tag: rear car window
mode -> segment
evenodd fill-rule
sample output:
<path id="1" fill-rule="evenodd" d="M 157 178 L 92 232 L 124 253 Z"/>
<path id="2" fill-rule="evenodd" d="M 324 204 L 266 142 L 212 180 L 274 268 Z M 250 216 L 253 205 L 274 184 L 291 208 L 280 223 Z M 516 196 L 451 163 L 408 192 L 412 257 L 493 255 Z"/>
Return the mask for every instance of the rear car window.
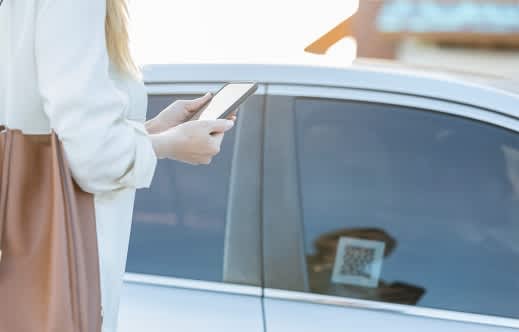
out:
<path id="1" fill-rule="evenodd" d="M 519 195 L 519 133 L 468 119 L 404 107 L 361 102 L 302 98 L 295 101 L 296 137 L 308 277 L 311 292 L 370 300 L 519 318 Z"/>

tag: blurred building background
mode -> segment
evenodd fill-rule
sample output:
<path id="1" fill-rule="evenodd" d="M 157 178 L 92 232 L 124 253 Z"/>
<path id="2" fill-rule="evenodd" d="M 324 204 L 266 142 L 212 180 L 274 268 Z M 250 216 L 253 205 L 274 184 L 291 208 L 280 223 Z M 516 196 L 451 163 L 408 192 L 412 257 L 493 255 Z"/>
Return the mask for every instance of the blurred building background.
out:
<path id="1" fill-rule="evenodd" d="M 354 39 L 345 36 L 344 29 L 340 29 L 340 37 L 335 40 L 325 56 L 304 51 L 305 47 L 324 34 L 340 22 L 350 18 L 357 10 L 359 0 L 322 0 L 318 1 L 276 0 L 245 1 L 241 0 L 192 0 L 186 1 L 148 0 L 132 0 L 130 4 L 130 14 L 132 18 L 134 48 L 137 59 L 141 64 L 160 63 L 273 63 L 296 64 L 315 64 L 333 66 L 349 66 L 356 56 L 356 48 Z"/>
<path id="2" fill-rule="evenodd" d="M 348 20 L 348 33 L 352 34 L 357 41 L 357 55 L 361 57 L 370 57 L 392 59 L 423 66 L 453 69 L 461 71 L 480 72 L 519 79 L 519 0 L 360 0 L 358 12 Z"/>
<path id="3" fill-rule="evenodd" d="M 338 66 L 348 66 L 357 57 L 393 59 L 417 65 L 491 74 L 519 79 L 519 0 L 325 0 L 304 2 L 293 0 L 263 0 L 259 1 L 227 0 L 212 1 L 208 0 L 173 1 L 155 0 L 134 0 L 130 9 L 135 27 L 133 37 L 136 42 L 136 52 L 141 63 L 175 63 L 198 62 L 249 63 L 299 63 Z"/>

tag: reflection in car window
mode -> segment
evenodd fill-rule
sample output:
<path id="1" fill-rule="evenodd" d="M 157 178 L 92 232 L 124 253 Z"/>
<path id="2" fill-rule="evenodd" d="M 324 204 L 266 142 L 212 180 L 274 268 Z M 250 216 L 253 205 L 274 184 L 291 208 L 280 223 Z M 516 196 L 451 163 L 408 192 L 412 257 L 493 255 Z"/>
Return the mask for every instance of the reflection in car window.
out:
<path id="1" fill-rule="evenodd" d="M 161 160 L 158 164 L 151 189 L 137 191 L 127 266 L 127 272 L 151 274 L 211 281 L 222 281 L 223 257 L 226 209 L 234 134 L 234 130 L 226 134 L 221 153 L 214 158 L 210 166 L 194 166 L 170 160 Z M 192 99 L 198 96 L 150 96 L 148 117 L 152 117 L 176 99 Z"/>
<path id="2" fill-rule="evenodd" d="M 297 148 L 302 203 L 306 256 L 311 292 L 477 313 L 519 318 L 519 173 L 519 133 L 475 121 L 438 113 L 395 106 L 345 101 L 323 100 L 301 98 L 295 101 Z"/>

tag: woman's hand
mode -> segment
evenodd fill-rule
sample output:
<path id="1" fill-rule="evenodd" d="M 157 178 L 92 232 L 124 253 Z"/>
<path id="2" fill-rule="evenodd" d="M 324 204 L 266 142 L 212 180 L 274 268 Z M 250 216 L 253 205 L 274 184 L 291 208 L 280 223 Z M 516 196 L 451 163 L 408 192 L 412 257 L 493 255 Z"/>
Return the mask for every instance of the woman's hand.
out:
<path id="1" fill-rule="evenodd" d="M 173 159 L 195 165 L 202 164 L 209 164 L 214 156 L 219 153 L 221 145 L 225 132 L 233 127 L 235 121 L 222 119 L 216 120 L 203 120 L 189 121 L 181 124 L 157 134 L 150 135 L 155 152 L 158 158 L 162 159 L 164 158 Z"/>
<path id="2" fill-rule="evenodd" d="M 192 100 L 178 100 L 169 105 L 154 118 L 145 123 L 146 130 L 151 134 L 157 134 L 174 127 L 194 118 L 192 117 L 212 99 L 212 93 L 207 93 L 203 96 Z M 227 117 L 227 119 L 234 121 L 236 120 L 236 110 Z"/>
<path id="3" fill-rule="evenodd" d="M 150 134 L 157 134 L 181 124 L 191 119 L 195 113 L 201 109 L 204 105 L 210 101 L 212 97 L 212 93 L 207 93 L 203 96 L 192 100 L 178 100 L 169 105 L 154 118 L 145 123 L 146 129 Z"/>

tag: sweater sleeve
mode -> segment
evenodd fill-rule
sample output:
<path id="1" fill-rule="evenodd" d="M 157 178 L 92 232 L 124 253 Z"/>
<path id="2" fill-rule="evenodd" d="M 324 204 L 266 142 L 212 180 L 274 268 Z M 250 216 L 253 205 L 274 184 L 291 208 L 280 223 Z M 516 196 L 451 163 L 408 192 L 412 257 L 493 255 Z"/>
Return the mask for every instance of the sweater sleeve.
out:
<path id="1" fill-rule="evenodd" d="M 45 111 L 50 120 L 51 126 L 62 142 L 71 171 L 78 185 L 87 192 L 98 193 L 116 190 L 129 187 L 137 188 L 150 186 L 157 160 L 150 139 L 142 124 L 127 120 L 125 114 L 128 103 L 127 98 L 118 91 L 109 75 L 109 61 L 105 33 L 106 0 L 42 0 L 38 12 L 36 28 L 35 50 L 39 88 Z"/>

